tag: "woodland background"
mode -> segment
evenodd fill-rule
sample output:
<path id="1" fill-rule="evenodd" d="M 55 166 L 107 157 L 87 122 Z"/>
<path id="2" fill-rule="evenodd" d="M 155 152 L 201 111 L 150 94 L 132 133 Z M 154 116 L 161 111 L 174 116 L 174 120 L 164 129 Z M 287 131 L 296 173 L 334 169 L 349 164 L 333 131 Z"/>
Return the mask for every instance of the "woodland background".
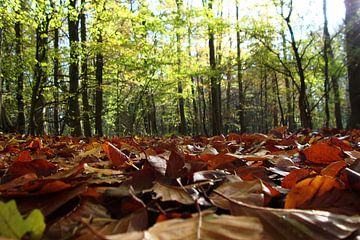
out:
<path id="1" fill-rule="evenodd" d="M 231 6 L 220 0 L 189 1 L 175 0 L 0 0 L 0 74 L 1 130 L 21 133 L 86 136 L 97 135 L 214 135 L 231 132 L 263 132 L 280 125 L 287 125 L 289 129 L 331 127 L 339 128 L 354 127 L 360 122 L 356 107 L 357 82 L 356 63 L 360 55 L 357 50 L 359 27 L 357 11 L 360 4 L 355 1 L 346 1 L 346 19 L 329 31 L 326 0 L 322 0 L 322 9 L 314 9 L 323 21 L 315 22 L 307 19 L 308 12 L 297 9 L 296 0 L 275 0 L 247 2 L 234 0 Z M 310 10 L 314 1 L 309 1 Z"/>

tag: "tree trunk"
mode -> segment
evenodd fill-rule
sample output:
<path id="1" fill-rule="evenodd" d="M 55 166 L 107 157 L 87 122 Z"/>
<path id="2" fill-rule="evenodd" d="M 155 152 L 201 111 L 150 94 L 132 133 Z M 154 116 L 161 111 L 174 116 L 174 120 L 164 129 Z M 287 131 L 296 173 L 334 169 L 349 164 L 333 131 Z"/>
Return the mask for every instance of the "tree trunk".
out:
<path id="1" fill-rule="evenodd" d="M 324 44 L 323 48 L 324 68 L 324 96 L 325 104 L 324 102 L 325 120 L 324 125 L 325 127 L 329 127 L 330 116 L 329 105 L 329 55 L 330 35 L 328 29 L 327 8 L 327 0 L 323 0 L 323 6 L 324 26 L 324 33 L 323 38 Z"/>
<path id="2" fill-rule="evenodd" d="M 103 60 L 103 56 L 100 48 L 97 53 L 96 56 L 96 79 L 97 85 L 96 92 L 95 113 L 95 133 L 99 136 L 103 136 L 102 121 L 103 101 L 103 93 L 102 89 L 103 79 L 103 64 L 104 66 Z M 101 45 L 103 41 L 102 40 L 102 34 L 100 30 L 97 41 L 98 45 Z"/>
<path id="3" fill-rule="evenodd" d="M 199 125 L 200 125 L 198 108 L 196 100 L 196 89 L 195 91 L 196 84 L 195 77 L 193 76 L 191 76 L 191 89 L 192 99 L 193 117 L 193 126 L 192 133 L 193 135 L 197 135 L 201 132 L 200 131 Z M 190 59 L 191 57 L 191 25 L 189 25 L 188 28 L 188 53 Z"/>
<path id="4" fill-rule="evenodd" d="M 70 96 L 69 99 L 68 122 L 71 129 L 71 134 L 75 136 L 81 136 L 82 132 L 81 128 L 80 115 L 80 110 L 78 98 L 79 84 L 79 53 L 78 48 L 79 38 L 78 27 L 79 21 L 78 16 L 73 16 L 70 10 L 68 16 L 69 39 L 70 43 L 70 56 L 69 73 L 70 77 L 69 92 Z M 70 0 L 69 9 L 76 12 L 76 0 Z"/>
<path id="5" fill-rule="evenodd" d="M 80 17 L 81 23 L 81 42 L 82 52 L 81 65 L 82 87 L 82 92 L 83 114 L 83 119 L 84 133 L 85 137 L 89 137 L 91 136 L 90 109 L 89 99 L 88 92 L 88 54 L 86 45 L 87 37 L 86 21 L 85 6 L 85 0 L 81 0 L 82 8 Z"/>
<path id="6" fill-rule="evenodd" d="M 24 103 L 23 93 L 24 85 L 24 72 L 22 68 L 23 55 L 22 50 L 22 41 L 21 24 L 19 20 L 15 24 L 16 44 L 15 48 L 17 57 L 17 62 L 16 62 L 18 74 L 17 72 L 17 89 L 16 93 L 17 105 L 17 131 L 22 134 L 25 132 L 25 124 Z"/>
<path id="7" fill-rule="evenodd" d="M 307 99 L 306 88 L 305 75 L 301 57 L 299 51 L 295 38 L 294 33 L 292 27 L 290 23 L 290 19 L 292 10 L 292 2 L 291 0 L 290 12 L 288 16 L 283 19 L 285 20 L 291 39 L 291 47 L 293 51 L 295 57 L 297 70 L 300 80 L 300 86 L 298 103 L 299 107 L 301 124 L 302 124 L 302 127 L 307 128 L 312 128 L 311 110 Z"/>
<path id="8" fill-rule="evenodd" d="M 345 0 L 346 14 L 345 20 L 346 24 L 346 41 L 347 63 L 349 85 L 350 105 L 351 113 L 350 117 L 349 128 L 353 129 L 355 128 L 360 129 L 360 63 L 360 19 L 358 13 L 360 9 L 360 2 L 355 0 Z"/>
<path id="9" fill-rule="evenodd" d="M 55 50 L 54 63 L 53 75 L 54 81 L 54 109 L 53 113 L 54 131 L 54 135 L 59 135 L 59 74 L 60 70 L 59 55 L 59 29 L 55 27 L 54 32 L 54 52 Z"/>
<path id="10" fill-rule="evenodd" d="M 43 85 L 46 81 L 47 69 L 46 71 L 47 56 L 48 28 L 50 20 L 49 15 L 45 18 L 47 19 L 40 22 L 36 30 L 36 57 L 35 55 L 36 62 L 34 72 L 34 82 L 32 88 L 31 105 L 30 110 L 29 129 L 29 133 L 33 135 L 42 135 L 44 132 L 43 113 L 43 109 L 45 104 L 45 100 L 42 94 L 42 89 Z"/>
<path id="11" fill-rule="evenodd" d="M 198 91 L 200 94 L 202 105 L 202 124 L 203 133 L 207 136 L 208 136 L 208 132 L 206 124 L 206 116 L 207 108 L 205 96 L 204 83 L 204 81 L 202 77 L 198 77 L 200 78 L 200 81 L 198 81 Z"/>
<path id="12" fill-rule="evenodd" d="M 239 20 L 239 0 L 236 0 L 236 14 L 237 28 L 236 32 L 237 52 L 237 56 L 236 60 L 237 64 L 237 78 L 238 84 L 239 100 L 239 119 L 240 129 L 241 133 L 245 133 L 246 129 L 244 118 L 244 103 L 245 105 L 244 99 L 243 80 L 242 73 L 241 52 L 240 43 L 241 45 L 240 32 L 240 28 L 238 24 Z"/>
<path id="13" fill-rule="evenodd" d="M 187 133 L 187 127 L 185 113 L 185 106 L 184 108 L 185 103 L 183 95 L 183 86 L 181 72 L 181 38 L 179 30 L 179 26 L 177 26 L 176 33 L 177 54 L 177 62 L 178 82 L 178 96 L 179 94 L 178 100 L 178 104 L 180 120 L 179 129 L 179 134 L 184 135 L 188 134 Z M 176 0 L 177 9 L 176 24 L 177 25 L 179 25 L 181 20 L 181 8 L 183 5 L 183 1 L 181 0 Z"/>
<path id="14" fill-rule="evenodd" d="M 272 105 L 273 123 L 273 127 L 278 127 L 279 125 L 278 110 L 277 106 L 278 92 L 277 85 L 278 87 L 277 81 L 276 72 L 272 78 L 272 82 L 271 84 L 273 97 L 272 95 Z"/>
<path id="15" fill-rule="evenodd" d="M 2 44 L 3 36 L 3 30 L 4 29 L 0 28 L 0 130 L 4 132 L 10 132 L 14 130 L 14 128 L 7 114 L 5 107 L 4 107 L 2 102 L 3 82 L 3 72 L 2 74 L 3 66 L 2 62 L 3 58 Z"/>
<path id="16" fill-rule="evenodd" d="M 211 112 L 212 120 L 211 118 L 212 128 L 212 133 L 213 135 L 217 135 L 221 134 L 221 102 L 219 102 L 220 97 L 218 75 L 216 71 L 215 46 L 214 42 L 215 42 L 214 30 L 209 25 L 208 30 L 209 38 L 208 42 L 209 50 L 209 58 L 211 73 L 210 77 L 211 87 Z M 212 0 L 209 0 L 208 5 L 209 12 L 210 11 L 212 11 Z"/>

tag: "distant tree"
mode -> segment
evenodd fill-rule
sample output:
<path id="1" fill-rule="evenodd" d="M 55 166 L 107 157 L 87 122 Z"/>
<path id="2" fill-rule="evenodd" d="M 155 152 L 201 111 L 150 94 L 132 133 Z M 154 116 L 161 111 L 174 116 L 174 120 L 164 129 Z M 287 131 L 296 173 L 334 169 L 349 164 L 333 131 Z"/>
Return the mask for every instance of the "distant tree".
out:
<path id="1" fill-rule="evenodd" d="M 22 26 L 21 22 L 20 13 L 19 11 L 16 11 L 16 20 L 15 24 L 16 44 L 15 49 L 17 57 L 16 61 L 17 69 L 17 89 L 16 93 L 17 105 L 17 130 L 20 134 L 25 132 L 25 119 L 24 98 L 23 94 L 24 88 L 24 80 L 25 76 L 23 66 L 22 35 Z"/>
<path id="2" fill-rule="evenodd" d="M 81 24 L 80 28 L 81 36 L 82 58 L 81 56 L 81 68 L 82 90 L 82 94 L 83 114 L 83 118 L 84 134 L 86 137 L 90 137 L 91 135 L 90 110 L 89 98 L 88 91 L 89 78 L 88 73 L 88 60 L 87 37 L 86 19 L 85 4 L 86 4 L 85 0 L 81 0 L 81 12 L 80 16 Z"/>
<path id="3" fill-rule="evenodd" d="M 69 6 L 68 21 L 69 38 L 70 46 L 70 53 L 69 76 L 70 80 L 69 87 L 69 92 L 68 121 L 69 126 L 71 130 L 72 135 L 76 136 L 80 136 L 82 133 L 80 119 L 80 110 L 78 98 L 79 84 L 79 31 L 78 33 L 79 18 L 77 8 L 76 0 L 70 0 Z"/>

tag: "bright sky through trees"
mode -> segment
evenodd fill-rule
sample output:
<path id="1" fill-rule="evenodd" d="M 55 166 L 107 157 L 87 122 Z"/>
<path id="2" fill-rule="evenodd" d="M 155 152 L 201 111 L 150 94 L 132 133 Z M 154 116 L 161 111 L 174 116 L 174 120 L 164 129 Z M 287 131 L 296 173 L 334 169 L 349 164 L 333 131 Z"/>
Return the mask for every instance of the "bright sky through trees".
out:
<path id="1" fill-rule="evenodd" d="M 310 24 L 322 25 L 323 23 L 322 0 L 295 0 L 293 1 L 295 13 L 300 17 L 304 18 L 304 20 Z M 339 25 L 344 20 L 345 12 L 344 0 L 327 0 L 328 8 L 328 18 L 330 30 L 332 32 L 337 31 Z M 243 15 L 252 15 L 251 11 L 256 5 L 269 4 L 271 1 L 259 0 L 239 0 Z M 223 0 L 224 16 L 235 16 L 235 4 L 236 0 Z M 202 0 L 187 0 L 188 4 L 192 5 L 194 7 L 202 7 Z M 268 11 L 276 11 L 270 9 Z"/>

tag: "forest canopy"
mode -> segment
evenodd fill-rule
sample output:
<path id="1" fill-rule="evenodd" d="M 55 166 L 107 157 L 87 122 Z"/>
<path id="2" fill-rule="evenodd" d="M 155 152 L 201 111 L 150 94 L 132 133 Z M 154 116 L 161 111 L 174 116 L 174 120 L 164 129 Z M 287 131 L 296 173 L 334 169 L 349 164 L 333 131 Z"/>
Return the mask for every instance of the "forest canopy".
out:
<path id="1" fill-rule="evenodd" d="M 265 132 L 277 126 L 286 126 L 290 129 L 332 127 L 341 129 L 347 127 L 350 116 L 350 106 L 348 90 L 348 63 L 346 51 L 346 40 L 345 7 L 343 1 L 309 0 L 303 1 L 281 0 L 253 1 L 221 0 L 123 0 L 0 0 L 0 126 L 3 131 L 15 131 L 19 133 L 86 136 L 97 135 L 213 135 L 232 132 Z"/>

